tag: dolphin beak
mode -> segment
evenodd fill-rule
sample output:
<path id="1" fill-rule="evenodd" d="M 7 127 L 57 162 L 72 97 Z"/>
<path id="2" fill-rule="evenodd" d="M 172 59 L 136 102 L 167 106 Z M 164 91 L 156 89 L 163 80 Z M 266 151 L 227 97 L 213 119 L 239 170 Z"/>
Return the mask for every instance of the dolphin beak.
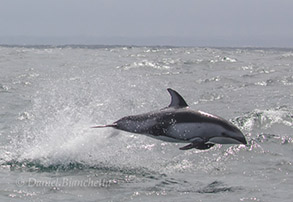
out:
<path id="1" fill-rule="evenodd" d="M 232 139 L 234 139 L 240 143 L 238 144 L 242 144 L 246 145 L 247 143 L 246 139 L 243 133 L 238 129 L 238 130 L 234 132 L 236 133 L 231 133 L 234 135 L 230 136 Z"/>
<path id="2" fill-rule="evenodd" d="M 241 136 L 236 138 L 235 139 L 242 143 L 242 144 L 247 145 L 247 142 L 245 137 L 241 131 Z"/>
<path id="3" fill-rule="evenodd" d="M 236 141 L 235 144 L 242 144 L 247 145 L 247 143 L 246 139 L 244 135 L 240 130 L 241 129 L 236 128 L 235 127 L 233 132 L 224 133 L 226 132 L 222 133 L 222 134 L 225 138 L 225 136 L 235 140 Z"/>

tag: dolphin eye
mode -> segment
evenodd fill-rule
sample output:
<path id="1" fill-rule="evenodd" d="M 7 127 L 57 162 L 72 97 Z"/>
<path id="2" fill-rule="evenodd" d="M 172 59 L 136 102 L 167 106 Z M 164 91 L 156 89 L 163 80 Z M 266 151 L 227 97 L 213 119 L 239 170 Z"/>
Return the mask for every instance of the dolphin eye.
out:
<path id="1" fill-rule="evenodd" d="M 224 132 L 220 133 L 223 135 L 221 136 L 228 137 L 230 136 L 228 135 Z"/>

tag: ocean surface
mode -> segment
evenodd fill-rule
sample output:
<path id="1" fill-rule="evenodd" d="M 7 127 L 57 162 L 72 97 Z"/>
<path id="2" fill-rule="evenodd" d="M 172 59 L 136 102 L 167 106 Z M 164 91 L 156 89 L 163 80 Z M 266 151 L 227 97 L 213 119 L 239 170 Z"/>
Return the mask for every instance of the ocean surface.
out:
<path id="1" fill-rule="evenodd" d="M 233 48 L 138 47 L 106 46 L 62 46 L 58 47 L 42 46 L 0 46 L 0 201 L 170 201 L 277 201 L 288 202 L 293 199 L 293 49 Z M 169 105 L 170 97 L 166 88 L 173 88 L 183 96 L 192 109 L 205 111 L 226 118 L 240 128 L 247 138 L 248 145 L 217 145 L 208 150 L 179 150 L 184 144 L 164 142 L 141 135 L 122 132 L 112 129 L 94 129 L 89 127 L 99 124 L 111 123 L 127 115 L 142 113 L 160 109 Z"/>

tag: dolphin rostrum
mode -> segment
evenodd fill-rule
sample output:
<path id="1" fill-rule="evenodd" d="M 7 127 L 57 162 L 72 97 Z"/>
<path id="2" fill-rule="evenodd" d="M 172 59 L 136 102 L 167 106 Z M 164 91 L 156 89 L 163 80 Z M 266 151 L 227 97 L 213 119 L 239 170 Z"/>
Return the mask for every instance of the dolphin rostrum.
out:
<path id="1" fill-rule="evenodd" d="M 189 143 L 189 144 L 178 149 L 182 150 L 186 150 L 194 148 L 203 150 L 211 148 L 215 144 L 247 144 L 245 137 L 241 131 L 235 126 L 226 120 L 220 117 L 204 112 L 191 110 L 181 95 L 174 90 L 169 88 L 167 89 L 171 96 L 171 102 L 169 106 L 160 110 L 142 114 L 124 117 L 113 123 L 113 124 L 97 126 L 92 128 L 100 128 L 109 127 L 133 133 L 143 134 L 153 138 L 159 139 L 164 141 L 182 143 Z"/>

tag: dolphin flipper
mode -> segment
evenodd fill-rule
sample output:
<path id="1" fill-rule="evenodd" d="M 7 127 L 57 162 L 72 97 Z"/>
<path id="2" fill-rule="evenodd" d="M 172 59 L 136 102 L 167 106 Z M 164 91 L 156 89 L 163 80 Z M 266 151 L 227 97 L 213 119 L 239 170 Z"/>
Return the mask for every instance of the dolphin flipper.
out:
<path id="1" fill-rule="evenodd" d="M 186 102 L 180 94 L 174 90 L 170 88 L 167 89 L 171 96 L 171 102 L 169 106 L 167 107 L 173 107 L 177 108 L 186 107 L 188 106 Z"/>
<path id="2" fill-rule="evenodd" d="M 203 142 L 205 141 L 201 138 L 195 138 L 192 142 L 192 143 L 178 149 L 183 150 L 188 150 L 194 148 L 201 150 L 203 150 L 211 148 L 213 145 L 214 147 L 214 144 Z"/>
<path id="3" fill-rule="evenodd" d="M 179 148 L 181 150 L 188 150 L 194 148 L 194 146 L 192 142 L 191 144 L 189 144 L 183 147 Z"/>

